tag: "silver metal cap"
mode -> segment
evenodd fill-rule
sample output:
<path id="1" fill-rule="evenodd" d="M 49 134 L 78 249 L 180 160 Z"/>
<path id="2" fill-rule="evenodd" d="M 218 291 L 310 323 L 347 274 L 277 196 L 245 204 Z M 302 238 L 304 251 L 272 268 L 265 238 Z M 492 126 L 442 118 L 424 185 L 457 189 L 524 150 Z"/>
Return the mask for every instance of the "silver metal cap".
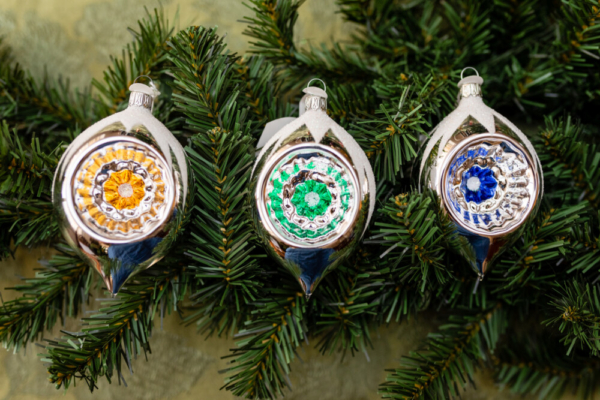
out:
<path id="1" fill-rule="evenodd" d="M 484 82 L 483 78 L 478 75 L 478 71 L 474 68 L 470 67 L 465 67 L 461 73 L 461 79 L 457 85 L 459 88 L 459 99 L 473 96 L 482 97 L 482 93 L 481 86 Z M 465 77 L 464 79 L 463 75 L 466 69 L 470 69 L 474 70 L 477 75 Z"/>
<path id="2" fill-rule="evenodd" d="M 152 111 L 153 107 L 154 100 L 160 93 L 156 88 L 152 82 L 150 86 L 140 83 L 134 83 L 128 88 L 131 92 L 129 99 L 129 107 L 141 107 Z"/>
<path id="3" fill-rule="evenodd" d="M 311 110 L 318 110 L 327 111 L 327 93 L 322 89 L 315 87 L 307 87 L 302 91 L 307 94 L 303 97 L 303 101 L 306 111 Z"/>

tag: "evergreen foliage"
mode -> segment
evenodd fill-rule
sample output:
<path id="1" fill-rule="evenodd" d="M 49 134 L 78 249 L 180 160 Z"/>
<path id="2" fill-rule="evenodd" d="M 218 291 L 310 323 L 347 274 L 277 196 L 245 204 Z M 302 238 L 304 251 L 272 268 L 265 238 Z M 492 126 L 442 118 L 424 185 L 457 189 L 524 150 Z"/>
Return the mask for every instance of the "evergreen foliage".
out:
<path id="1" fill-rule="evenodd" d="M 491 369 L 499 385 L 517 393 L 557 399 L 570 390 L 586 400 L 598 392 L 600 341 L 600 152 L 599 130 L 600 66 L 600 10 L 597 1 L 496 0 L 488 3 L 472 0 L 338 0 L 340 12 L 353 31 L 348 44 L 299 46 L 293 34 L 302 0 L 249 0 L 246 35 L 250 37 L 251 55 L 231 54 L 217 30 L 191 26 L 176 33 L 160 9 L 149 12 L 132 31 L 134 40 L 90 88 L 74 92 L 64 80 L 36 80 L 14 62 L 9 49 L 0 42 L 0 257 L 10 257 L 16 247 L 55 243 L 59 251 L 36 276 L 13 288 L 22 296 L 0 306 L 0 337 L 5 347 L 19 349 L 37 340 L 61 318 L 77 317 L 87 299 L 93 272 L 61 243 L 50 199 L 52 176 L 66 143 L 93 122 L 124 108 L 129 85 L 140 75 L 150 76 L 162 92 L 154 113 L 184 144 L 194 178 L 188 224 L 167 258 L 128 282 L 115 299 L 105 299 L 100 309 L 84 319 L 80 332 L 62 332 L 63 338 L 46 341 L 44 359 L 56 388 L 67 388 L 83 379 L 92 391 L 102 377 L 120 382 L 137 355 L 149 355 L 155 317 L 175 310 L 201 333 L 235 337 L 223 388 L 243 398 L 276 398 L 288 392 L 298 348 L 311 338 L 323 354 L 365 352 L 377 344 L 371 330 L 426 312 L 443 322 L 421 345 L 392 368 L 378 390 L 383 398 L 455 398 L 471 387 L 476 369 Z M 297 282 L 258 246 L 249 213 L 249 182 L 258 138 L 267 121 L 295 114 L 301 88 L 314 76 L 326 80 L 330 115 L 354 136 L 370 159 L 378 182 L 377 211 L 357 255 L 327 275 L 309 301 L 302 296 Z M 540 126 L 528 132 L 544 167 L 545 196 L 539 212 L 529 220 L 521 238 L 507 250 L 481 283 L 464 260 L 473 254 L 431 192 L 415 190 L 422 138 L 454 107 L 459 70 L 474 66 L 484 78 L 485 101 L 511 119 Z"/>
<path id="2" fill-rule="evenodd" d="M 25 284 L 10 288 L 22 293 L 22 297 L 6 302 L 0 310 L 0 337 L 5 347 L 18 349 L 26 346 L 28 342 L 39 339 L 45 330 L 51 330 L 59 318 L 64 322 L 65 317 L 75 317 L 81 308 L 81 303 L 87 300 L 91 279 L 91 272 L 80 258 L 67 248 L 60 247 L 61 252 L 46 263 L 44 269 L 36 273 L 36 278 L 25 279 Z"/>

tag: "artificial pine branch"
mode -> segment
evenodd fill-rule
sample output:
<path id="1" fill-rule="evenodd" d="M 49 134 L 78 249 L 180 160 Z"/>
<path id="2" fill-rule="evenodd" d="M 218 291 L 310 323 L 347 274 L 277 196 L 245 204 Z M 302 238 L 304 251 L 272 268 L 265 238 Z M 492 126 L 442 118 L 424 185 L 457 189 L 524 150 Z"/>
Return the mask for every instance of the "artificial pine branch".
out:
<path id="1" fill-rule="evenodd" d="M 205 133 L 194 136 L 188 153 L 196 181 L 196 206 L 193 212 L 195 216 L 193 227 L 190 232 L 193 238 L 190 248 L 187 253 L 194 262 L 188 269 L 199 282 L 199 289 L 190 296 L 197 309 L 184 320 L 188 323 L 195 322 L 199 330 L 216 331 L 220 334 L 229 328 L 234 331 L 244 315 L 244 310 L 247 304 L 255 300 L 261 285 L 258 260 L 253 247 L 250 243 L 254 236 L 253 229 L 245 209 L 246 205 L 247 190 L 245 185 L 249 178 L 254 159 L 254 147 L 250 136 L 241 132 L 226 132 L 217 127 Z"/>
<path id="2" fill-rule="evenodd" d="M 33 136 L 29 145 L 24 144 L 15 128 L 12 133 L 4 120 L 0 130 L 0 197 L 0 227 L 2 227 L 2 252 L 4 256 L 10 254 L 14 248 L 22 244 L 29 246 L 42 243 L 54 238 L 58 231 L 50 196 L 53 173 L 58 162 L 59 148 L 48 154 L 42 151 L 39 140 Z"/>
<path id="3" fill-rule="evenodd" d="M 599 286 L 585 283 L 578 279 L 574 279 L 566 283 L 557 289 L 549 305 L 553 308 L 553 312 L 556 316 L 544 322 L 549 325 L 554 325 L 559 324 L 558 328 L 563 336 L 561 342 L 568 347 L 566 354 L 570 355 L 579 341 L 579 347 L 590 351 L 593 356 L 600 356 L 600 290 Z"/>
<path id="4" fill-rule="evenodd" d="M 538 212 L 537 216 L 528 223 L 520 239 L 504 253 L 489 277 L 496 287 L 493 291 L 505 301 L 512 303 L 523 301 L 527 303 L 536 302 L 541 294 L 556 287 L 556 276 L 564 277 L 565 265 L 560 266 L 565 260 L 566 253 L 564 237 L 569 235 L 570 229 L 580 218 L 579 214 L 585 211 L 588 205 L 584 202 L 572 206 L 568 205 L 556 209 L 543 207 Z"/>
<path id="5" fill-rule="evenodd" d="M 574 354 L 570 357 L 564 357 L 564 352 L 553 337 L 545 333 L 528 330 L 527 332 L 513 331 L 508 340 L 492 358 L 496 371 L 496 379 L 501 388 L 509 387 L 511 392 L 523 395 L 537 395 L 537 399 L 559 399 L 568 393 L 575 394 L 578 400 L 592 400 L 600 387 L 600 363 L 597 358 L 591 358 L 578 354 Z"/>
<path id="6" fill-rule="evenodd" d="M 144 75 L 156 80 L 169 80 L 165 74 L 166 68 L 169 64 L 167 55 L 169 48 L 167 41 L 173 33 L 174 28 L 169 23 L 162 8 L 157 8 L 151 14 L 146 8 L 146 17 L 138 21 L 137 30 L 129 29 L 134 38 L 131 44 L 127 45 L 123 50 L 121 58 L 111 57 L 112 63 L 104 73 L 103 82 L 94 79 L 92 83 L 101 96 L 102 102 L 99 106 L 97 118 L 101 118 L 121 110 L 126 106 L 128 95 L 128 89 L 137 77 Z"/>
<path id="7" fill-rule="evenodd" d="M 91 278 L 91 271 L 83 261 L 68 248 L 62 246 L 57 249 L 61 252 L 54 256 L 45 264 L 45 268 L 37 272 L 35 278 L 24 279 L 26 283 L 8 289 L 22 293 L 22 297 L 3 303 L 0 309 L 0 339 L 4 347 L 8 349 L 13 347 L 17 350 L 38 339 L 45 330 L 51 330 L 59 317 L 63 324 L 66 317 L 76 317 L 83 303 L 87 301 Z"/>
<path id="8" fill-rule="evenodd" d="M 507 326 L 506 311 L 498 304 L 490 308 L 482 310 L 466 310 L 462 313 L 451 315 L 446 323 L 439 328 L 439 332 L 430 334 L 424 346 L 424 350 L 411 352 L 409 356 L 402 359 L 400 368 L 390 370 L 385 382 L 379 387 L 383 398 L 404 398 L 408 399 L 429 398 L 451 398 L 460 396 L 460 389 L 464 389 L 468 383 L 473 381 L 474 371 L 484 362 L 489 362 L 491 353 L 495 351 L 498 340 L 505 331 Z"/>
<path id="9" fill-rule="evenodd" d="M 427 115 L 436 109 L 440 104 L 440 96 L 446 89 L 443 77 L 435 77 L 431 75 L 423 77 L 417 75 L 409 76 L 401 74 L 395 78 L 378 81 L 373 85 L 379 96 L 386 99 L 375 113 L 375 118 L 371 117 L 359 120 L 350 127 L 350 132 L 357 140 L 369 157 L 373 165 L 375 175 L 381 179 L 386 179 L 394 183 L 400 177 L 404 176 L 404 168 L 416 159 L 419 146 L 419 135 L 427 135 L 428 122 Z"/>
<path id="10" fill-rule="evenodd" d="M 247 337 L 236 342 L 237 347 L 229 357 L 231 366 L 225 370 L 229 375 L 225 381 L 225 388 L 231 391 L 234 395 L 252 399 L 276 398 L 283 395 L 285 387 L 292 387 L 289 378 L 290 369 L 289 365 L 296 356 L 296 349 L 306 337 L 307 333 L 304 318 L 306 304 L 302 293 L 298 291 L 298 283 L 292 279 L 284 272 L 280 270 L 272 279 L 273 287 L 268 289 L 265 296 L 252 305 L 256 308 L 252 313 L 252 318 L 245 323 L 245 328 L 240 330 L 236 337 Z M 277 271 L 277 266 L 272 268 Z"/>
<path id="11" fill-rule="evenodd" d="M 298 10 L 305 0 L 278 1 L 274 0 L 251 0 L 250 10 L 254 13 L 254 17 L 246 17 L 244 21 L 250 25 L 243 33 L 256 40 L 251 42 L 252 47 L 251 52 L 259 53 L 277 66 L 281 75 L 280 81 L 285 83 L 283 90 L 298 89 L 307 78 L 315 76 L 332 81 L 336 80 L 341 84 L 352 80 L 357 81 L 376 78 L 381 73 L 375 60 L 364 60 L 354 49 L 347 47 L 342 48 L 338 43 L 331 49 L 311 46 L 308 52 L 298 48 L 294 42 L 294 26 L 298 18 Z"/>
<path id="12" fill-rule="evenodd" d="M 436 212 L 436 201 L 431 193 L 418 193 L 414 192 L 402 194 L 390 199 L 382 210 L 388 222 L 376 222 L 375 226 L 379 227 L 379 234 L 368 243 L 378 243 L 388 249 L 380 256 L 388 260 L 386 274 L 394 275 L 394 281 L 408 285 L 415 285 L 423 292 L 445 284 L 455 276 L 449 261 L 448 253 L 468 255 L 464 238 L 460 237 L 448 218 L 441 212 Z"/>
<path id="13" fill-rule="evenodd" d="M 183 260 L 167 260 L 140 274 L 119 292 L 118 298 L 103 300 L 104 307 L 91 317 L 82 319 L 87 327 L 78 333 L 60 331 L 66 336 L 60 339 L 47 340 L 46 348 L 47 354 L 43 354 L 42 360 L 48 363 L 49 380 L 58 388 L 68 388 L 78 380 L 84 380 L 92 392 L 97 387 L 97 382 L 103 375 L 110 383 L 116 374 L 120 383 L 124 379 L 122 373 L 123 368 L 127 368 L 133 373 L 132 360 L 143 353 L 147 356 L 150 351 L 149 338 L 151 334 L 153 321 L 158 312 L 163 319 L 165 311 L 176 310 L 178 302 L 182 300 L 187 288 L 187 281 L 181 267 Z"/>
<path id="14" fill-rule="evenodd" d="M 583 133 L 583 128 L 581 124 L 573 123 L 570 116 L 565 119 L 546 118 L 545 127 L 540 133 L 540 139 L 536 144 L 536 150 L 544 167 L 545 182 L 559 189 L 546 194 L 549 198 L 572 202 L 579 201 L 586 199 L 598 209 L 600 202 L 600 186 L 595 182 L 600 182 L 600 149 L 597 144 L 586 142 Z"/>

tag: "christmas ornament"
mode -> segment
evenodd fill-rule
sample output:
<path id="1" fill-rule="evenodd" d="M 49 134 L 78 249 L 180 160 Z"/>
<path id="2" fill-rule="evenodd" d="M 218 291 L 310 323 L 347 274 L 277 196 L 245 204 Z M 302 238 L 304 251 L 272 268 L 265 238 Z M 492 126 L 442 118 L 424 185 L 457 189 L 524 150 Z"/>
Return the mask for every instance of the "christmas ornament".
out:
<path id="1" fill-rule="evenodd" d="M 177 228 L 183 218 L 188 189 L 188 170 L 183 148 L 168 129 L 151 114 L 155 97 L 160 94 L 151 82 L 151 87 L 140 83 L 135 83 L 130 86 L 129 106 L 123 111 L 108 117 L 96 123 L 77 136 L 64 153 L 58 165 L 53 182 L 53 202 L 58 214 L 60 229 L 68 243 L 100 273 L 108 289 L 115 295 L 130 276 L 154 264 L 165 255 L 177 232 Z"/>
<path id="2" fill-rule="evenodd" d="M 307 298 L 312 294 L 322 277 L 350 254 L 365 232 L 374 209 L 375 195 L 375 179 L 368 159 L 356 141 L 327 115 L 327 91 L 311 86 L 309 82 L 300 103 L 300 118 L 285 118 L 271 122 L 267 125 L 259 142 L 260 152 L 253 171 L 253 213 L 257 230 L 268 251 L 298 279 Z"/>
<path id="3" fill-rule="evenodd" d="M 464 78 L 458 83 L 459 91 L 458 106 L 433 131 L 424 151 L 420 171 L 421 187 L 431 188 L 440 198 L 443 208 L 454 222 L 459 233 L 465 237 L 473 248 L 471 264 L 482 279 L 498 255 L 519 237 L 528 218 L 536 213 L 543 191 L 542 170 L 540 162 L 532 145 L 525 135 L 507 119 L 483 103 L 481 87 L 483 79 L 478 75 Z"/>

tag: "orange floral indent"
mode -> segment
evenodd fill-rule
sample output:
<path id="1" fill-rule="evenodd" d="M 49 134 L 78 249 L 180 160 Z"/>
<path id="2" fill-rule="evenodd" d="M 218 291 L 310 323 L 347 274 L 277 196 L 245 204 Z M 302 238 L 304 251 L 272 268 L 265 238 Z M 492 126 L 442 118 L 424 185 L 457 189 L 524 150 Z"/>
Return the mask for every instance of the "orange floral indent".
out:
<path id="1" fill-rule="evenodd" d="M 145 192 L 144 188 L 145 184 L 142 178 L 138 175 L 133 173 L 129 170 L 124 170 L 117 172 L 113 172 L 103 186 L 106 200 L 112 205 L 119 210 L 126 209 L 132 209 L 138 206 L 140 202 L 145 196 Z"/>

